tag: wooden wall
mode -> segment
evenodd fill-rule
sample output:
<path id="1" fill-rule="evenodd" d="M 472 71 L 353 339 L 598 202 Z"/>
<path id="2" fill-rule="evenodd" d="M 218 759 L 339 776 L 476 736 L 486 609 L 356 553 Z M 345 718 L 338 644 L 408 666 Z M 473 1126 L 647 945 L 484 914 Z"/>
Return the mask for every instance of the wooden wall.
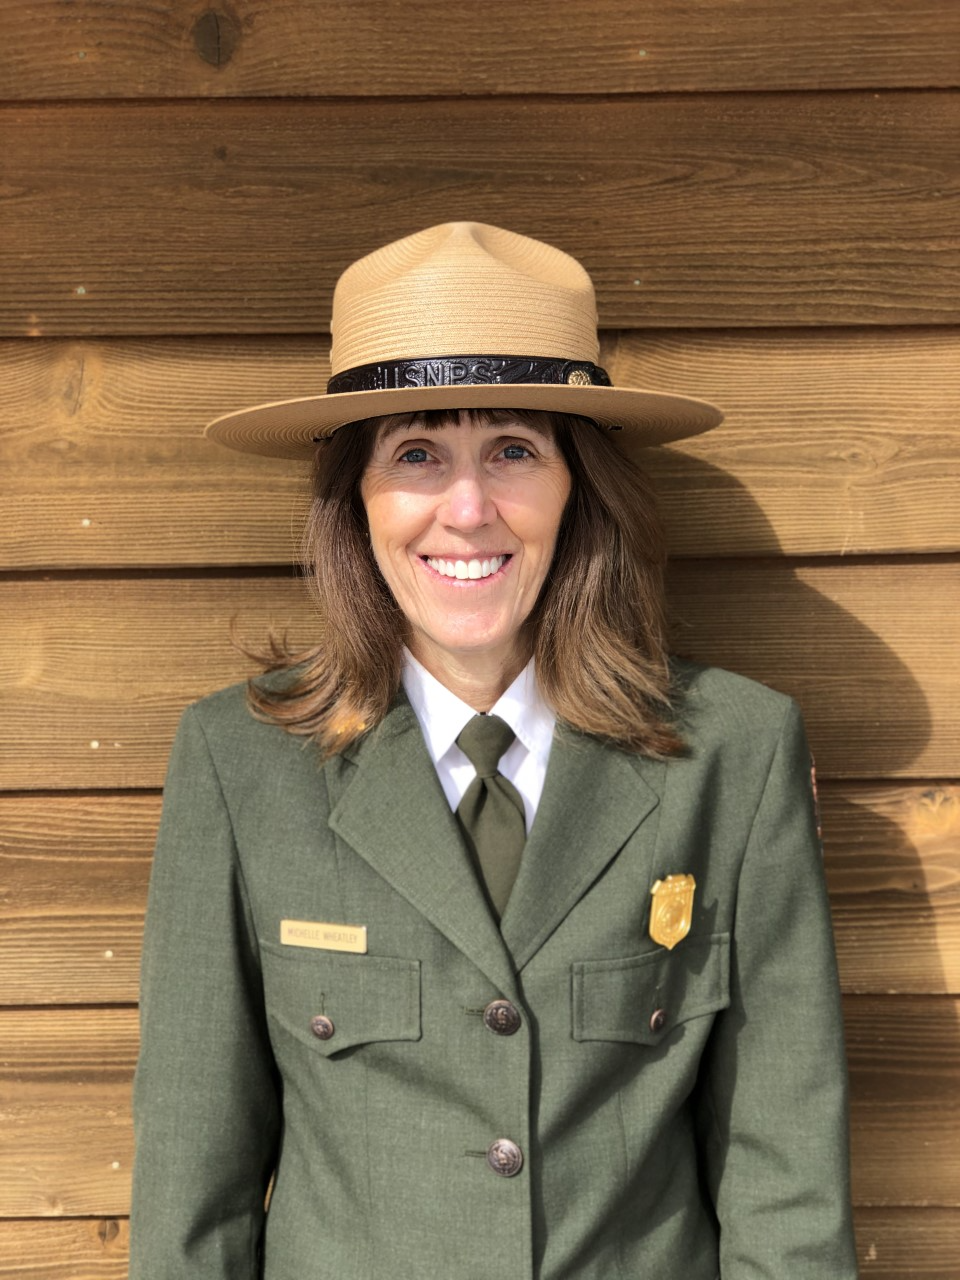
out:
<path id="1" fill-rule="evenodd" d="M 358 254 L 433 222 L 462 218 L 495 222 L 562 246 L 582 259 L 597 282 L 606 361 L 617 381 L 703 394 L 729 411 L 722 430 L 651 456 L 673 537 L 677 648 L 770 682 L 800 698 L 820 767 L 829 872 L 846 1003 L 861 1274 L 881 1280 L 956 1280 L 960 1247 L 960 688 L 957 665 L 960 438 L 960 7 L 952 0 L 490 0 L 478 9 L 439 0 L 341 5 L 325 0 L 177 0 L 151 5 L 93 0 L 0 0 L 0 690 L 0 1276 L 20 1280 L 117 1280 L 125 1274 L 139 938 L 165 755 L 182 706 L 249 670 L 229 640 L 231 619 L 253 640 L 273 621 L 306 638 L 313 624 L 290 564 L 305 493 L 301 467 L 229 455 L 199 438 L 205 419 L 255 401 L 321 390 L 327 375 L 329 298 L 336 275 Z"/>

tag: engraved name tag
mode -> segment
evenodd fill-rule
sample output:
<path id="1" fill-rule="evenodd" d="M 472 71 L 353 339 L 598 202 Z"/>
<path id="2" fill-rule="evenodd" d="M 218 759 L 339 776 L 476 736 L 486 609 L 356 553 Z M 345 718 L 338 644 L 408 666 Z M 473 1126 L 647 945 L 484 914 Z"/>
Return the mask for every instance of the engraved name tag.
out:
<path id="1" fill-rule="evenodd" d="M 285 919 L 281 921 L 280 940 L 282 944 L 311 948 L 348 952 L 362 954 L 367 952 L 367 926 Z"/>

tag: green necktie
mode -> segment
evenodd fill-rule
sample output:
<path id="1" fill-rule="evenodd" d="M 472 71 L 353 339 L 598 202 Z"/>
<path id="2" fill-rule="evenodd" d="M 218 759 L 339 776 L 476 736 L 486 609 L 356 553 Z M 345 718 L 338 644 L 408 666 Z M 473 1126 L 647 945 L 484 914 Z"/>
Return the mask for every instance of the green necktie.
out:
<path id="1" fill-rule="evenodd" d="M 498 919 L 504 910 L 516 877 L 526 838 L 523 801 L 515 787 L 497 771 L 499 760 L 516 737 L 509 726 L 497 716 L 477 715 L 468 722 L 455 742 L 477 770 L 477 776 L 469 785 L 457 809 L 457 815 L 468 845 L 478 864 L 491 902 Z"/>

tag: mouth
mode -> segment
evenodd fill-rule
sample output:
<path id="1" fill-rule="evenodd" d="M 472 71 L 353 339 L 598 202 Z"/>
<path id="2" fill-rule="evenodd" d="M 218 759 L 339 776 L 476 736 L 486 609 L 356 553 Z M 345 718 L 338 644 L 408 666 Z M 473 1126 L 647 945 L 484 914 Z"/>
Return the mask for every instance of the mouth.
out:
<path id="1" fill-rule="evenodd" d="M 451 559 L 421 555 L 420 560 L 436 573 L 444 578 L 460 580 L 481 580 L 496 576 L 513 557 L 509 553 L 485 557 L 462 559 Z"/>

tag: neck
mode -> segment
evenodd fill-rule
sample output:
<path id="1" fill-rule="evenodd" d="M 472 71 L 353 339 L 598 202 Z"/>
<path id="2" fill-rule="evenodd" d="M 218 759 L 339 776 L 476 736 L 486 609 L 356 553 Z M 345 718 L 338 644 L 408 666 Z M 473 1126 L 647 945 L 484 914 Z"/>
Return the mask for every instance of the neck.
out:
<path id="1" fill-rule="evenodd" d="M 524 668 L 530 656 L 519 650 L 514 650 L 507 654 L 481 653 L 454 653 L 436 648 L 422 641 L 408 646 L 416 659 L 436 679 L 476 712 L 488 712 Z"/>

